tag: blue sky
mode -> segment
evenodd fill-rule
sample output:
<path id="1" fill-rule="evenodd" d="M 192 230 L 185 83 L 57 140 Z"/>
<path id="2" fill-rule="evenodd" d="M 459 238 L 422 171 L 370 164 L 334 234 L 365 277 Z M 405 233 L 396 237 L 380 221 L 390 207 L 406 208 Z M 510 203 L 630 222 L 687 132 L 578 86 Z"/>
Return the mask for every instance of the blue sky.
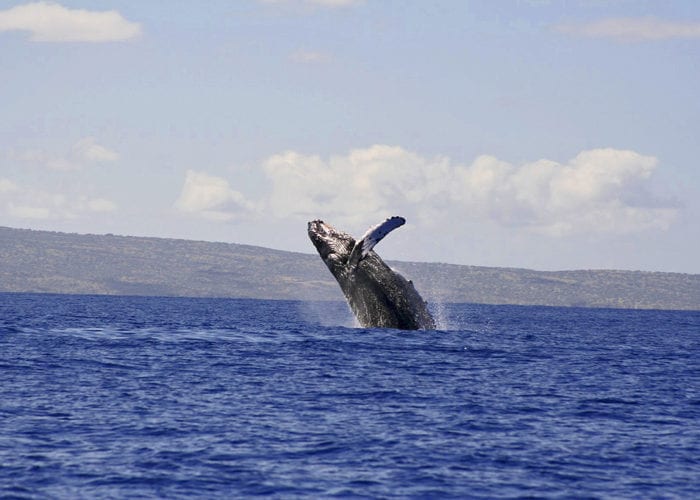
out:
<path id="1" fill-rule="evenodd" d="M 109 233 L 235 242 L 312 253 L 305 222 L 319 217 L 356 235 L 389 215 L 404 215 L 409 221 L 376 249 L 384 258 L 554 270 L 604 268 L 700 273 L 700 140 L 700 3 L 693 1 L 452 1 L 430 2 L 327 0 L 169 2 L 67 1 L 57 2 L 0 2 L 0 225 L 84 233 Z"/>

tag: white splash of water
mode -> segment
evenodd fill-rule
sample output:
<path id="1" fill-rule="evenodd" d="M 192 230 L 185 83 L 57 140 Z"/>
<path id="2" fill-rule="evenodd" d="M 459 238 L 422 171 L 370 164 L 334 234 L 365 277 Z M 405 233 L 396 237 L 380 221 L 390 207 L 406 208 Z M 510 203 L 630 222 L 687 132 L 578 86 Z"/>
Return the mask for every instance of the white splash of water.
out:
<path id="1" fill-rule="evenodd" d="M 310 300 L 299 302 L 298 306 L 299 310 L 300 316 L 305 322 L 326 327 L 339 326 L 349 328 L 358 328 L 359 326 L 347 303 L 339 301 L 326 301 Z"/>
<path id="2" fill-rule="evenodd" d="M 444 302 L 440 301 L 436 301 L 434 302 L 428 302 L 429 309 L 435 321 L 437 330 L 451 330 L 455 329 L 455 328 L 450 319 Z"/>

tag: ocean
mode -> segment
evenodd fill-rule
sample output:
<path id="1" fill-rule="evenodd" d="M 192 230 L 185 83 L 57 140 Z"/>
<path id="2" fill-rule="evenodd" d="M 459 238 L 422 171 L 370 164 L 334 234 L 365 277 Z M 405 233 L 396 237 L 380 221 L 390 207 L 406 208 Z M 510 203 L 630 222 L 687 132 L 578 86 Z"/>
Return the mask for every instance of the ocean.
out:
<path id="1" fill-rule="evenodd" d="M 446 304 L 434 308 L 441 329 L 415 332 L 357 328 L 345 303 L 18 294 L 0 294 L 0 497 L 5 498 L 599 498 L 700 498 L 700 312 L 596 309 Z"/>

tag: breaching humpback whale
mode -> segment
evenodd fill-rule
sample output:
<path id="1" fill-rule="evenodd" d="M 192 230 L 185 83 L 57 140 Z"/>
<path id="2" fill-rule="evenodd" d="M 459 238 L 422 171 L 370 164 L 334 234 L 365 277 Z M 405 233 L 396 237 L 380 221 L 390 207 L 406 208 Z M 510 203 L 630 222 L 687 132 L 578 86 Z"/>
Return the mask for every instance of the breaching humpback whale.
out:
<path id="1" fill-rule="evenodd" d="M 383 222 L 372 227 L 357 241 L 351 236 L 334 228 L 320 220 L 315 220 L 308 223 L 308 234 L 324 262 L 338 282 L 356 318 L 363 327 L 382 327 L 408 330 L 423 329 L 435 329 L 435 323 L 425 302 L 416 290 L 413 283 L 391 269 L 382 260 L 372 249 L 387 234 L 405 223 L 405 218 L 395 216 L 387 219 Z"/>

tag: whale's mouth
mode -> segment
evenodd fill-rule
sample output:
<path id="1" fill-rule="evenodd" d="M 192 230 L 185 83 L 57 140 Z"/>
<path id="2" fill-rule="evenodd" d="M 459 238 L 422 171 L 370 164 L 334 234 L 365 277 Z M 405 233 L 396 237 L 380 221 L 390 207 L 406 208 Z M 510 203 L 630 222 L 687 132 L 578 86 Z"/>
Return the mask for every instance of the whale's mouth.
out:
<path id="1" fill-rule="evenodd" d="M 308 222 L 308 233 L 309 237 L 319 253 L 324 260 L 332 251 L 332 238 L 331 234 L 334 229 L 319 219 Z"/>
<path id="2" fill-rule="evenodd" d="M 346 258 L 355 243 L 352 237 L 342 232 L 337 230 L 332 226 L 319 219 L 308 222 L 308 235 L 320 255 L 325 262 L 331 254 L 337 254 Z"/>
<path id="3" fill-rule="evenodd" d="M 322 220 L 319 219 L 308 222 L 308 230 L 311 234 L 312 231 L 317 233 L 321 231 L 326 229 L 327 226 Z"/>

